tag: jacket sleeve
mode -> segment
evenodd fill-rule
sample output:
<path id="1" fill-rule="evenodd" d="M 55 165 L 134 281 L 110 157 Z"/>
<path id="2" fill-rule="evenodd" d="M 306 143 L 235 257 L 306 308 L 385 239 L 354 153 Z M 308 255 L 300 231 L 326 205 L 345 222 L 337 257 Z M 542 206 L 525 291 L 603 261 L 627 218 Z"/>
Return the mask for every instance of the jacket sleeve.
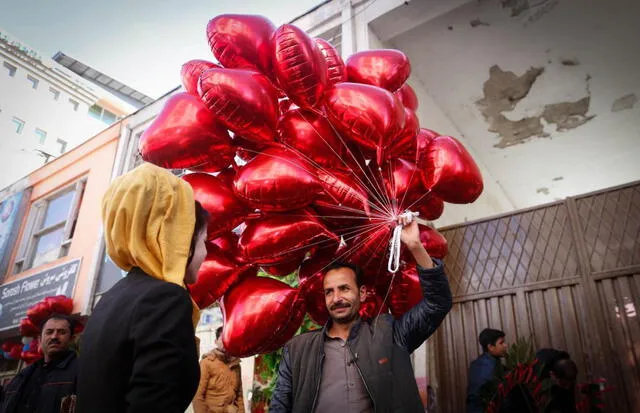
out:
<path id="1" fill-rule="evenodd" d="M 410 353 L 420 346 L 435 331 L 452 307 L 452 296 L 448 281 L 444 273 L 443 265 L 441 261 L 433 259 L 435 266 L 429 270 L 418 266 L 418 273 L 423 293 L 423 300 L 403 315 L 400 319 L 395 321 L 393 331 L 395 343 Z"/>
<path id="2" fill-rule="evenodd" d="M 187 366 L 197 360 L 192 321 L 192 305 L 187 291 L 179 286 L 169 283 L 163 283 L 145 292 L 136 304 L 132 314 L 130 338 L 132 338 L 133 352 L 133 365 L 126 395 L 127 412 L 160 411 L 170 413 L 183 413 L 184 387 L 187 382 L 193 379 Z"/>
<path id="3" fill-rule="evenodd" d="M 482 413 L 482 407 L 480 397 L 480 390 L 484 384 L 492 380 L 494 375 L 495 365 L 491 363 L 489 359 L 482 357 L 472 363 L 469 369 L 467 395 L 467 413 Z"/>
<path id="4" fill-rule="evenodd" d="M 292 379 L 290 365 L 290 358 L 288 348 L 286 345 L 283 349 L 283 355 L 279 365 L 279 372 L 276 385 L 271 400 L 269 408 L 269 413 L 288 413 L 292 411 Z"/>
<path id="5" fill-rule="evenodd" d="M 208 383 L 210 378 L 210 374 L 209 370 L 206 365 L 206 360 L 202 360 L 200 363 L 200 369 L 201 375 L 199 385 L 192 403 L 193 407 L 194 413 L 208 413 L 208 409 L 206 405 L 206 392 Z"/>

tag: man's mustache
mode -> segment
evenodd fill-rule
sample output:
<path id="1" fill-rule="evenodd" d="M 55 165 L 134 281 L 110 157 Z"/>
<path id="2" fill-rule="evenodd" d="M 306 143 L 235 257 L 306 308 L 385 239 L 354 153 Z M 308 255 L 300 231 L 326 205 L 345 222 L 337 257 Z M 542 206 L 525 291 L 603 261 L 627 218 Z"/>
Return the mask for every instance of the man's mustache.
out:
<path id="1" fill-rule="evenodd" d="M 352 306 L 348 303 L 335 303 L 331 308 L 331 310 L 334 310 L 340 308 L 348 308 Z"/>
<path id="2" fill-rule="evenodd" d="M 56 344 L 60 345 L 62 343 L 57 339 L 52 339 L 48 342 L 49 346 L 51 344 Z"/>

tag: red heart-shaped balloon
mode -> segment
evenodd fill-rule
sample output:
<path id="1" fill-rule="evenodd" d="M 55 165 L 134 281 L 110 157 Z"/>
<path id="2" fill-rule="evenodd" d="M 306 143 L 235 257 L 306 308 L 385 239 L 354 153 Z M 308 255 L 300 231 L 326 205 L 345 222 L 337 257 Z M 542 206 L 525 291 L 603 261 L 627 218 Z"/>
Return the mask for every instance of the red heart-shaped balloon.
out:
<path id="1" fill-rule="evenodd" d="M 221 236 L 210 241 L 209 242 L 219 247 L 225 254 L 228 257 L 235 262 L 242 262 L 239 256 L 238 245 L 239 235 L 232 231 L 223 233 Z"/>
<path id="2" fill-rule="evenodd" d="M 249 276 L 255 276 L 257 272 L 257 267 L 249 265 L 239 265 L 232 260 L 223 250 L 213 243 L 207 243 L 207 255 L 198 273 L 197 282 L 189 286 L 189 290 L 198 307 L 202 309 L 210 306 L 216 301 L 234 284 Z"/>
<path id="3" fill-rule="evenodd" d="M 447 202 L 464 204 L 474 202 L 483 191 L 483 183 L 480 171 L 474 160 L 462 144 L 452 137 L 448 136 L 438 136 L 428 143 L 425 150 L 418 149 L 418 166 L 421 171 L 421 176 L 425 187 Z"/>
<path id="4" fill-rule="evenodd" d="M 315 107 L 320 103 L 327 84 L 327 67 L 324 57 L 312 39 L 302 30 L 292 24 L 286 24 L 279 27 L 273 35 L 272 46 L 274 53 L 273 64 L 274 72 L 279 84 L 294 103 L 303 108 L 310 108 Z"/>
<path id="5" fill-rule="evenodd" d="M 304 292 L 306 307 L 307 311 L 314 322 L 320 325 L 325 325 L 330 316 L 326 306 L 323 284 L 324 274 L 325 267 L 334 259 L 333 254 L 319 254 L 305 260 L 302 264 L 299 271 L 300 287 Z"/>
<path id="6" fill-rule="evenodd" d="M 236 197 L 231 189 L 224 185 L 222 181 L 211 175 L 200 173 L 193 173 L 184 176 L 183 179 L 191 185 L 193 189 L 195 199 L 200 202 L 209 214 L 207 239 L 214 239 L 226 232 L 231 230 L 237 226 L 242 222 L 249 211 L 245 205 Z"/>
<path id="7" fill-rule="evenodd" d="M 373 284 L 377 276 L 387 271 L 387 263 L 382 261 L 388 256 L 389 241 L 391 238 L 391 225 L 381 221 L 378 225 L 366 230 L 362 231 L 355 236 L 347 237 L 343 237 L 348 247 L 345 255 L 346 261 L 355 263 L 362 267 L 365 273 L 365 282 Z"/>
<path id="8" fill-rule="evenodd" d="M 219 170 L 228 166 L 233 159 L 234 151 L 227 131 L 197 98 L 187 93 L 178 93 L 171 97 L 166 103 L 158 116 L 140 137 L 139 150 L 144 160 L 169 169 L 182 169 L 205 165 L 216 166 Z"/>
<path id="9" fill-rule="evenodd" d="M 255 15 L 221 14 L 210 20 L 206 29 L 209 45 L 216 59 L 226 68 L 243 68 L 257 70 L 268 76 L 272 76 L 272 53 L 271 40 L 275 27 L 272 22 L 262 16 Z"/>
<path id="10" fill-rule="evenodd" d="M 360 304 L 360 308 L 359 313 L 360 317 L 365 320 L 370 320 L 376 317 L 381 314 L 388 312 L 388 307 L 383 301 L 382 297 L 378 294 L 374 286 L 369 285 L 365 285 L 365 289 L 366 293 L 365 298 Z"/>
<path id="11" fill-rule="evenodd" d="M 276 148 L 272 148 L 263 152 L 238 170 L 234 185 L 234 191 L 238 197 L 251 207 L 260 209 L 264 211 L 284 211 L 297 209 L 310 204 L 313 200 L 322 190 L 321 186 L 312 169 L 298 158 L 293 151 L 288 151 Z"/>
<path id="12" fill-rule="evenodd" d="M 318 172 L 318 177 L 324 189 L 324 194 L 320 195 L 313 203 L 314 208 L 324 220 L 332 225 L 332 226 L 352 232 L 360 228 L 364 228 L 372 222 L 368 219 L 371 214 L 367 193 L 363 186 L 359 183 L 354 175 L 334 170 L 333 172 L 325 171 Z"/>
<path id="13" fill-rule="evenodd" d="M 32 319 L 28 317 L 24 317 L 26 318 L 21 319 L 19 325 L 19 331 L 21 336 L 30 337 L 35 337 L 39 336 L 40 332 L 40 326 L 36 325 Z"/>
<path id="14" fill-rule="evenodd" d="M 424 296 L 416 268 L 413 264 L 410 266 L 404 266 L 395 275 L 389 295 L 389 307 L 392 315 L 397 319 L 401 317 L 405 313 L 422 301 Z"/>
<path id="15" fill-rule="evenodd" d="M 362 51 L 353 54 L 346 60 L 346 66 L 348 81 L 353 82 L 367 84 L 377 86 L 393 92 L 399 89 L 409 77 L 411 72 L 411 68 L 409 60 L 405 54 L 398 50 L 392 49 L 377 49 Z"/>
<path id="16" fill-rule="evenodd" d="M 295 289 L 280 281 L 267 277 L 249 277 L 230 288 L 220 301 L 224 319 L 222 339 L 226 351 L 231 355 L 237 357 L 245 357 L 260 353 L 275 351 L 291 339 L 301 324 L 305 313 L 304 297 L 300 290 Z"/>
<path id="17" fill-rule="evenodd" d="M 439 218 L 442 214 L 444 210 L 444 202 L 439 198 L 431 193 L 428 193 L 411 208 L 418 212 L 420 217 L 429 220 L 435 220 Z"/>
<path id="18" fill-rule="evenodd" d="M 412 87 L 405 83 L 405 84 L 400 87 L 401 88 L 394 92 L 404 106 L 405 107 L 411 110 L 416 111 L 419 106 L 419 102 L 416 93 Z"/>
<path id="19" fill-rule="evenodd" d="M 34 324 L 39 325 L 46 318 L 51 314 L 51 310 L 49 306 L 42 301 L 37 303 L 28 309 L 26 313 L 27 316 Z"/>
<path id="20" fill-rule="evenodd" d="M 413 163 L 399 158 L 394 160 L 389 161 L 390 164 L 388 168 L 383 169 L 383 174 L 387 176 L 385 180 L 388 187 L 389 192 L 395 200 L 399 211 L 403 211 L 407 209 L 415 209 L 416 202 L 427 192 L 423 186 L 418 168 Z"/>
<path id="21" fill-rule="evenodd" d="M 198 87 L 199 94 L 205 105 L 217 119 L 232 131 L 256 142 L 270 142 L 274 140 L 278 116 L 278 93 L 267 77 L 257 72 L 248 70 L 214 68 L 206 71 L 200 76 Z"/>
<path id="22" fill-rule="evenodd" d="M 347 79 L 346 67 L 341 57 L 338 53 L 335 47 L 325 40 L 320 38 L 315 38 L 314 40 L 325 60 L 327 68 L 327 80 L 329 86 L 338 83 L 346 81 Z"/>
<path id="23" fill-rule="evenodd" d="M 311 162 L 315 165 L 327 168 L 338 168 L 343 169 L 348 168 L 350 157 L 348 150 L 341 138 L 337 135 L 330 123 L 325 117 L 310 111 L 301 109 L 294 109 L 286 112 L 279 121 L 278 132 L 280 142 L 288 148 L 294 149 L 304 159 Z"/>
<path id="24" fill-rule="evenodd" d="M 72 313 L 73 309 L 73 299 L 69 297 L 62 295 L 53 296 L 45 297 L 42 301 L 49 309 L 50 313 L 63 314 L 68 315 Z M 26 316 L 29 316 L 28 311 Z"/>
<path id="25" fill-rule="evenodd" d="M 247 225 L 239 240 L 239 248 L 240 254 L 246 261 L 264 265 L 273 265 L 291 261 L 310 249 L 314 245 L 326 245 L 333 244 L 337 247 L 340 241 L 338 237 L 327 229 L 313 214 L 305 210 L 300 210 L 285 214 L 273 214 L 257 219 L 247 220 Z"/>
<path id="26" fill-rule="evenodd" d="M 298 270 L 305 257 L 306 252 L 293 257 L 292 257 L 290 261 L 285 262 L 272 265 L 263 265 L 262 268 L 265 272 L 273 276 L 283 277 L 289 275 Z"/>
<path id="27" fill-rule="evenodd" d="M 387 154 L 387 159 L 391 159 L 401 157 L 413 161 L 415 157 L 417 141 L 416 142 L 417 136 L 420 131 L 420 127 L 418 118 L 415 112 L 405 107 L 405 124 L 402 130 L 397 135 L 390 144 Z"/>
<path id="28" fill-rule="evenodd" d="M 181 72 L 181 77 L 182 83 L 187 93 L 199 98 L 198 89 L 198 82 L 200 77 L 203 72 L 209 69 L 219 67 L 220 66 L 212 62 L 197 59 L 195 60 L 191 60 L 182 65 Z"/>
<path id="29" fill-rule="evenodd" d="M 371 150 L 376 150 L 378 154 L 378 163 L 382 160 L 383 152 L 389 143 L 404 126 L 405 116 L 403 107 L 395 96 L 387 90 L 374 86 L 344 82 L 335 85 L 327 91 L 325 100 L 327 116 L 330 122 L 335 126 L 339 133 L 365 148 Z"/>

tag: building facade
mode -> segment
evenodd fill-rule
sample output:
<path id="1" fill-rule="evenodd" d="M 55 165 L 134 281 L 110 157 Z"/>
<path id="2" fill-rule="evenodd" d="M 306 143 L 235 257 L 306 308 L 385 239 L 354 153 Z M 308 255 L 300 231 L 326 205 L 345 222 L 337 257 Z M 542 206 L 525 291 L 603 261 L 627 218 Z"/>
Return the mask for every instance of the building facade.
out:
<path id="1" fill-rule="evenodd" d="M 0 188 L 7 186 L 63 153 L 72 149 L 118 120 L 149 102 L 150 98 L 61 53 L 56 54 L 56 61 L 42 57 L 35 51 L 0 29 L 0 118 L 0 150 L 3 160 L 0 177 Z"/>

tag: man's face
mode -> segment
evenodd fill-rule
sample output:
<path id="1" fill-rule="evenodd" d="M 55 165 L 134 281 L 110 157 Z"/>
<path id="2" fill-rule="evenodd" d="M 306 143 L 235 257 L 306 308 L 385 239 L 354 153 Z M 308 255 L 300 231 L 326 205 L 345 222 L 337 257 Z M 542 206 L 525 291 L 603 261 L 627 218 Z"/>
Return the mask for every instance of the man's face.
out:
<path id="1" fill-rule="evenodd" d="M 331 318 L 335 323 L 344 324 L 351 322 L 357 317 L 360 307 L 360 303 L 365 297 L 365 292 L 364 287 L 358 288 L 356 282 L 356 274 L 349 268 L 345 267 L 331 270 L 326 273 L 323 281 L 323 285 L 325 297 L 325 303 Z"/>
<path id="2" fill-rule="evenodd" d="M 507 344 L 503 336 L 496 341 L 495 345 L 488 344 L 488 350 L 491 355 L 495 357 L 503 357 L 506 355 L 507 351 Z"/>
<path id="3" fill-rule="evenodd" d="M 45 324 L 41 336 L 41 347 L 43 352 L 46 357 L 51 357 L 63 352 L 67 351 L 72 337 L 68 320 L 54 319 L 50 319 Z"/>

